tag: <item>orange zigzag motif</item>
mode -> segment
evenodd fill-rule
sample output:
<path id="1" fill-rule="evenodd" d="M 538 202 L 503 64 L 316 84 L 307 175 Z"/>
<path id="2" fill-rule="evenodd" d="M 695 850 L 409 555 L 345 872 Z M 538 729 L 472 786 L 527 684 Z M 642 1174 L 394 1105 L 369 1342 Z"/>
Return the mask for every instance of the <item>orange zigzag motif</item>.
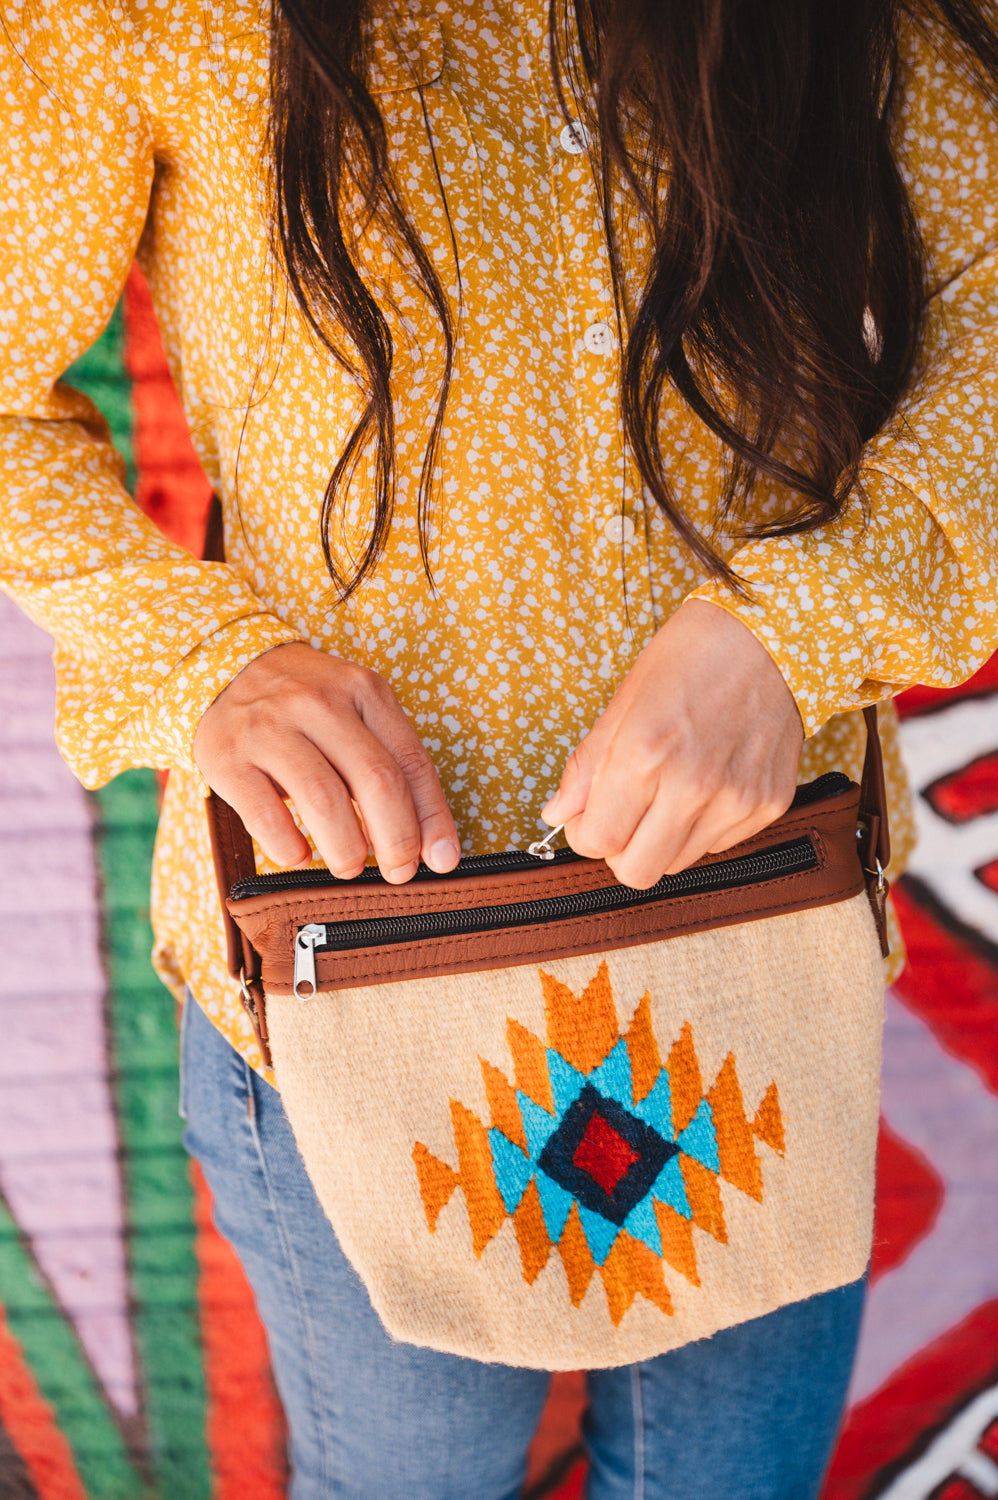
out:
<path id="1" fill-rule="evenodd" d="M 506 1026 L 513 1080 L 487 1059 L 479 1058 L 490 1125 L 456 1100 L 449 1101 L 458 1168 L 438 1159 L 419 1141 L 412 1154 L 430 1233 L 459 1186 L 464 1196 L 473 1253 L 479 1259 L 508 1220 L 513 1220 L 525 1281 L 533 1286 L 557 1249 L 572 1305 L 580 1306 L 595 1278 L 601 1280 L 611 1321 L 618 1326 L 639 1294 L 667 1316 L 674 1312 L 664 1268 L 677 1272 L 693 1287 L 700 1287 L 696 1233 L 728 1243 L 720 1181 L 762 1203 L 763 1175 L 756 1140 L 783 1157 L 788 1147 L 776 1081 L 771 1082 L 749 1122 L 733 1053 L 727 1056 L 713 1084 L 705 1090 L 691 1025 L 686 1022 L 664 1056 L 653 1027 L 651 995 L 643 995 L 625 1030 L 620 1025 L 605 961 L 579 996 L 551 975 L 539 971 L 546 1018 L 545 1042 L 511 1017 Z"/>

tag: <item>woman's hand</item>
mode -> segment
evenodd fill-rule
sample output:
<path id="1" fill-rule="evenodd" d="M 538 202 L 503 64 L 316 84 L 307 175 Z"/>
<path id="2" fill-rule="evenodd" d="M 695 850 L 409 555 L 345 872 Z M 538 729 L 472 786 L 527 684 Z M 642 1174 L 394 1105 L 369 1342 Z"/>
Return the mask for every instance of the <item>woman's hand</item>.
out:
<path id="1" fill-rule="evenodd" d="M 454 868 L 461 855 L 456 830 L 431 761 L 387 683 L 375 673 L 299 643 L 278 647 L 251 662 L 224 690 L 201 718 L 194 741 L 194 759 L 209 785 L 236 810 L 269 859 L 285 869 L 310 863 L 311 852 L 283 799 L 292 800 L 328 869 L 341 878 L 354 878 L 365 865 L 369 842 L 385 878 L 397 884 L 412 878 L 420 858 L 439 873 Z"/>
<path id="2" fill-rule="evenodd" d="M 783 677 L 763 646 L 733 615 L 705 601 L 688 600 L 647 646 L 598 721 L 570 758 L 558 791 L 542 812 L 548 824 L 565 824 L 569 843 L 581 855 L 604 858 L 620 882 L 645 889 L 667 874 L 686 868 L 706 853 L 724 850 L 765 827 L 786 810 L 793 798 L 803 733 L 800 716 Z"/>

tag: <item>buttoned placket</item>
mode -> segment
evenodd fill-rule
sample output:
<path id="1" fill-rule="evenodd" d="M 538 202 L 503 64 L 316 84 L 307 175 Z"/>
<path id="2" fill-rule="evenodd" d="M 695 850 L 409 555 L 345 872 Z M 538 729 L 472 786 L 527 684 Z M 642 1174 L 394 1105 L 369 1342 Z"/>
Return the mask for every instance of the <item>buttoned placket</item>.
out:
<path id="1" fill-rule="evenodd" d="M 552 186 L 556 197 L 561 235 L 563 284 L 573 332 L 573 361 L 580 426 L 590 473 L 592 517 L 590 530 L 594 568 L 611 608 L 620 614 L 627 638 L 647 632 L 651 614 L 647 544 L 643 522 L 642 493 L 625 455 L 619 395 L 620 339 L 625 330 L 619 327 L 605 229 L 593 172 L 592 144 L 587 127 L 577 118 L 564 123 L 555 98 L 549 142 Z"/>
<path id="2" fill-rule="evenodd" d="M 592 144 L 587 126 L 578 116 L 565 120 L 551 75 L 548 48 L 548 8 L 545 0 L 497 0 L 512 23 L 519 23 L 528 43 L 532 83 L 548 128 L 544 143 L 550 187 L 558 229 L 561 277 L 572 345 L 571 352 L 579 441 L 589 482 L 589 542 L 594 580 L 598 579 L 608 609 L 620 617 L 625 639 L 649 634 L 654 615 L 650 585 L 649 542 L 642 489 L 632 464 L 626 461 L 619 392 L 620 341 L 627 328 L 619 328 L 608 248 L 591 158 Z"/>

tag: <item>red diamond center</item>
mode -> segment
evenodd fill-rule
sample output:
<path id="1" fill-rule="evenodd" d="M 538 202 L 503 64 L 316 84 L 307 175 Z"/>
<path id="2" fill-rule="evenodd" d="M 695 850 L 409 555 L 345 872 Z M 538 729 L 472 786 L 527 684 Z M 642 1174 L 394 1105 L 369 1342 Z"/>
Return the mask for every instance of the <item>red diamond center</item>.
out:
<path id="1" fill-rule="evenodd" d="M 612 1195 L 617 1186 L 634 1162 L 639 1160 L 640 1153 L 636 1152 L 623 1137 L 598 1114 L 594 1114 L 572 1159 L 573 1165 L 589 1174 L 608 1195 Z"/>

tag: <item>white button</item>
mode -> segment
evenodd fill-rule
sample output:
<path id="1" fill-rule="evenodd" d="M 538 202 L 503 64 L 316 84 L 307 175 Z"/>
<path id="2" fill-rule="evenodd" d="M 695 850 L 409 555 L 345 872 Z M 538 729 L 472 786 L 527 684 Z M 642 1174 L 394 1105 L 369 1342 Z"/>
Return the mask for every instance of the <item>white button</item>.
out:
<path id="1" fill-rule="evenodd" d="M 565 125 L 560 132 L 559 140 L 562 147 L 569 155 L 581 155 L 588 149 L 589 139 L 588 132 L 582 122 L 573 122 Z"/>
<path id="2" fill-rule="evenodd" d="M 635 525 L 631 517 L 625 514 L 617 514 L 606 521 L 603 528 L 604 536 L 610 541 L 617 544 L 630 542 L 635 534 Z"/>
<path id="3" fill-rule="evenodd" d="M 583 335 L 583 342 L 586 349 L 593 354 L 606 355 L 613 351 L 615 339 L 612 328 L 608 323 L 600 321 L 588 326 Z"/>

